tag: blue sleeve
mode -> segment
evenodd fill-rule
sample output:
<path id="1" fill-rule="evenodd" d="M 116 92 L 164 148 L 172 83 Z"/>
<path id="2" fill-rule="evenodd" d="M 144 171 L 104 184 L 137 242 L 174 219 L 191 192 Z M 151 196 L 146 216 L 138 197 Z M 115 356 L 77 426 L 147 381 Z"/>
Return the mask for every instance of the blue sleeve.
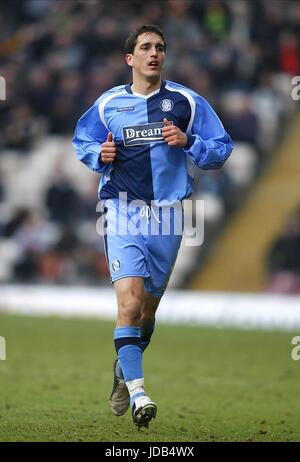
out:
<path id="1" fill-rule="evenodd" d="M 190 133 L 187 133 L 187 145 L 183 150 L 191 157 L 194 164 L 203 169 L 216 169 L 221 167 L 232 152 L 233 147 L 233 143 L 229 135 L 225 130 L 219 118 L 207 101 L 198 95 L 194 94 L 193 98 L 195 102 L 195 114 Z"/>
<path id="2" fill-rule="evenodd" d="M 77 156 L 87 167 L 96 172 L 101 173 L 111 165 L 102 163 L 100 156 L 102 143 L 106 141 L 108 133 L 107 129 L 101 121 L 98 108 L 99 104 L 99 100 L 97 100 L 93 106 L 86 112 L 82 115 L 77 124 L 73 140 L 73 145 L 75 149 Z"/>

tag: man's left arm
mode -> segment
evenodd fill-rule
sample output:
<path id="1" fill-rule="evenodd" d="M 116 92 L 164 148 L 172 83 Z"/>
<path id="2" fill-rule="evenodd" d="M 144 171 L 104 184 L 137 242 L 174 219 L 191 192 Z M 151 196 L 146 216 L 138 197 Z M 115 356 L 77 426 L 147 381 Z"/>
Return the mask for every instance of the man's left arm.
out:
<path id="1" fill-rule="evenodd" d="M 190 132 L 186 134 L 187 136 L 187 143 L 183 150 L 191 157 L 194 164 L 203 169 L 213 169 L 220 168 L 224 163 L 231 153 L 233 149 L 233 143 L 230 136 L 225 130 L 222 123 L 216 113 L 205 99 L 197 95 L 193 99 L 195 103 L 195 110 L 194 117 Z"/>
<path id="2" fill-rule="evenodd" d="M 165 118 L 164 123 L 163 136 L 170 147 L 175 146 L 182 147 L 185 153 L 190 156 L 194 164 L 203 169 L 213 169 L 220 168 L 224 163 L 231 153 L 233 148 L 233 144 L 231 138 L 225 130 L 219 118 L 207 101 L 198 95 L 193 94 L 192 119 L 191 125 L 188 132 L 184 133 L 177 127 L 173 125 Z"/>

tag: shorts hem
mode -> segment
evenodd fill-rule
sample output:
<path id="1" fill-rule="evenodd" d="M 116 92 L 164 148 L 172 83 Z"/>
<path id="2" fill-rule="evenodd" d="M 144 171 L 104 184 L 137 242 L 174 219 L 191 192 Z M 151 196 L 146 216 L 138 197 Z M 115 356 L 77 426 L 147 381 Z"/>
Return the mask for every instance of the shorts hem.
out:
<path id="1" fill-rule="evenodd" d="M 131 273 L 127 274 L 123 274 L 115 277 L 111 277 L 111 282 L 113 283 L 118 280 L 127 277 L 136 277 L 147 278 L 151 276 L 147 275 L 146 275 L 134 273 Z"/>

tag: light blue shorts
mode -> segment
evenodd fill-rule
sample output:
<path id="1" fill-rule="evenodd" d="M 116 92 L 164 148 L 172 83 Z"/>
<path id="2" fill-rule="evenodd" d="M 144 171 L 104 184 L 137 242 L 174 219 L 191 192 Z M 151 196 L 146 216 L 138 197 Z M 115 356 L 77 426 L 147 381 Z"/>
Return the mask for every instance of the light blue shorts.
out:
<path id="1" fill-rule="evenodd" d="M 134 201 L 129 204 L 116 198 L 102 201 L 104 233 L 104 240 L 107 260 L 112 282 L 125 277 L 144 277 L 144 289 L 155 297 L 161 297 L 166 288 L 174 266 L 182 239 L 183 225 L 183 208 L 180 202 L 175 205 L 163 207 L 149 206 L 140 201 Z"/>

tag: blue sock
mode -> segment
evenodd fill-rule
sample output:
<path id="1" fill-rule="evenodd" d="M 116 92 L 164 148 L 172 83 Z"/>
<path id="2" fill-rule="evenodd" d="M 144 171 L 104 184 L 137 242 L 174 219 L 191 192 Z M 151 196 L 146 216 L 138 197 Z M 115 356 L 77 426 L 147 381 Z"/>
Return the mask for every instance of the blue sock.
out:
<path id="1" fill-rule="evenodd" d="M 125 382 L 127 383 L 130 395 L 131 405 L 133 404 L 135 398 L 144 394 L 143 385 L 142 354 L 141 340 L 140 335 L 140 327 L 127 326 L 129 327 L 117 327 L 114 331 L 114 340 L 115 346 Z"/>
<path id="2" fill-rule="evenodd" d="M 152 334 L 153 334 L 155 326 L 155 317 L 154 319 L 141 328 L 141 343 L 142 351 L 146 351 L 145 350 L 148 346 L 150 342 Z"/>
<path id="3" fill-rule="evenodd" d="M 140 328 L 141 340 L 141 346 L 143 353 L 149 344 L 153 333 L 155 328 L 155 317 L 151 322 L 147 323 L 144 327 Z M 119 359 L 116 366 L 116 374 L 120 379 L 124 379 L 124 375 L 121 366 Z"/>

